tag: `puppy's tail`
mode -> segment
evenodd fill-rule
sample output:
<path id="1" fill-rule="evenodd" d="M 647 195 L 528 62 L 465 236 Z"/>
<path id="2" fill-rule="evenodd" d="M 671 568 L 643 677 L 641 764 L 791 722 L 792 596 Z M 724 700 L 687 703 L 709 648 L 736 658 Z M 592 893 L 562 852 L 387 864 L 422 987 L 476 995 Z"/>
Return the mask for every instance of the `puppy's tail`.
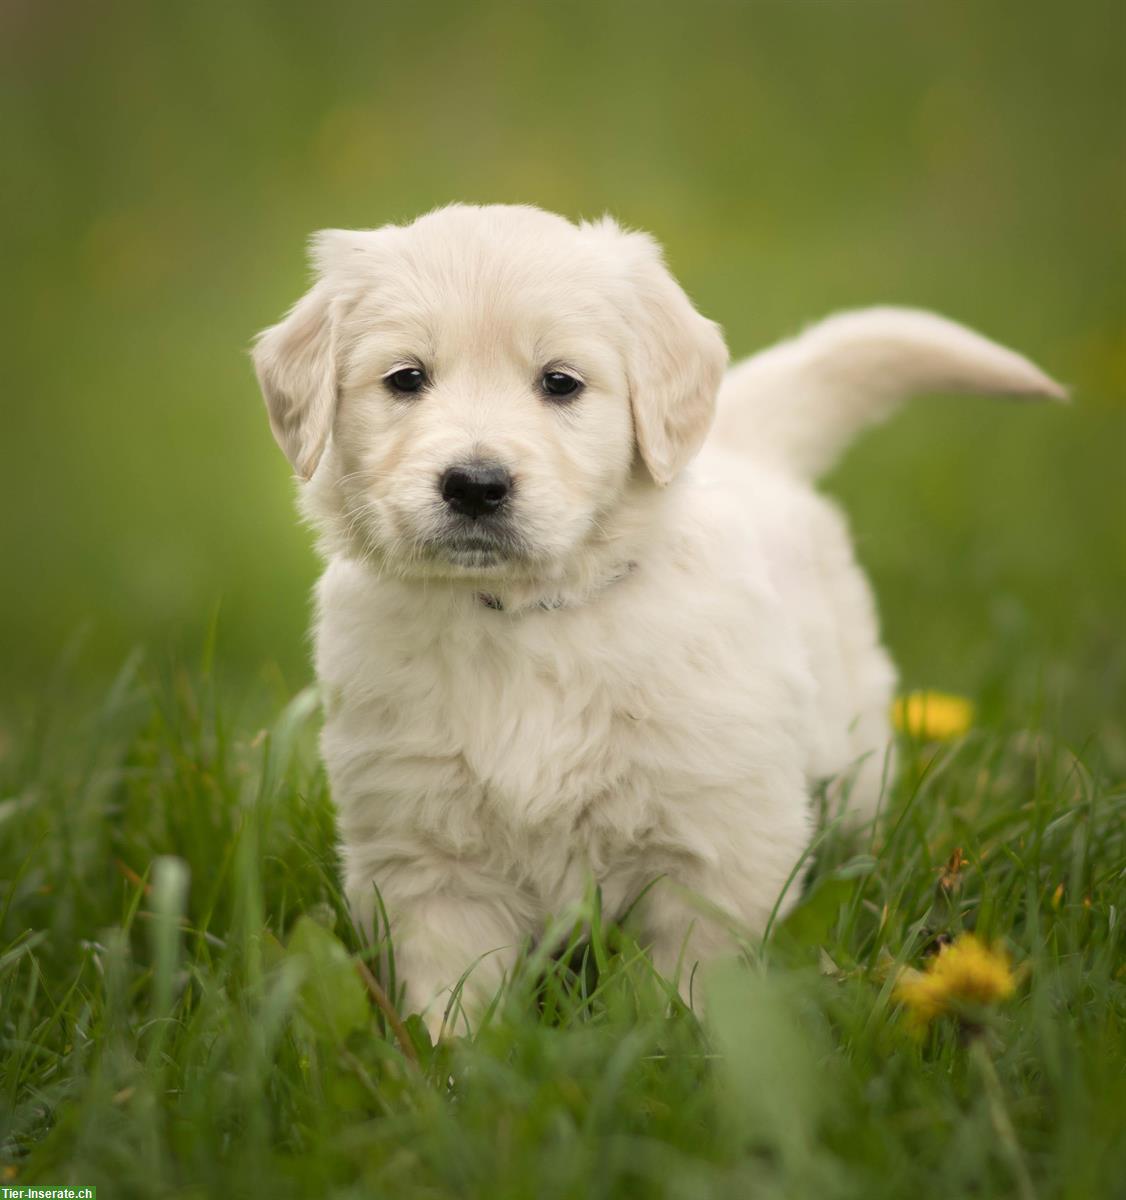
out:
<path id="1" fill-rule="evenodd" d="M 767 349 L 732 368 L 722 385 L 712 445 L 772 462 L 809 479 L 826 472 L 860 431 L 883 420 L 915 393 L 962 392 L 1066 401 L 1068 392 L 1027 359 L 948 319 L 921 310 L 881 307 L 842 313 L 825 319 L 794 338 Z"/>

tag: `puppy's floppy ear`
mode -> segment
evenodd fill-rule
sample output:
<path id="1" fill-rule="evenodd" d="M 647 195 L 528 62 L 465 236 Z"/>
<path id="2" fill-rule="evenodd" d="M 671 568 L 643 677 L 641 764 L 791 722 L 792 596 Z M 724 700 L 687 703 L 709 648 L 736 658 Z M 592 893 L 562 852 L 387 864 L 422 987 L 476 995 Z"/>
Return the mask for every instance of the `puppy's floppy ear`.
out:
<path id="1" fill-rule="evenodd" d="M 326 230 L 312 237 L 309 254 L 318 276 L 311 290 L 292 307 L 281 322 L 262 331 L 255 340 L 253 360 L 275 438 L 301 480 L 309 480 L 320 461 L 333 421 L 338 393 L 337 326 L 341 301 L 332 265 L 342 243 L 354 236 L 344 231 Z"/>
<path id="2" fill-rule="evenodd" d="M 669 483 L 701 448 L 713 421 L 718 390 L 729 356 L 720 328 L 700 314 L 667 269 L 659 246 L 648 234 L 624 231 L 608 218 L 592 227 L 599 235 L 612 237 L 624 262 L 629 293 L 624 301 L 631 344 L 626 351 L 633 419 L 639 452 L 654 481 L 662 485 Z"/>

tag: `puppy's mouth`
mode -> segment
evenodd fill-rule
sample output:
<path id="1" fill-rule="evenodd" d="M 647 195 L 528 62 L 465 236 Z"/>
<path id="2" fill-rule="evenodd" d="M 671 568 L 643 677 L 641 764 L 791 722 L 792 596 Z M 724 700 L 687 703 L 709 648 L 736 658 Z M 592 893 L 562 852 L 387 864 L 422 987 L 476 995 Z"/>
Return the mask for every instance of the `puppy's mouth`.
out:
<path id="1" fill-rule="evenodd" d="M 522 538 L 505 528 L 479 528 L 475 525 L 469 528 L 454 528 L 427 539 L 424 545 L 425 552 L 432 560 L 450 565 L 463 571 L 486 571 L 509 566 L 528 559 L 530 550 Z"/>

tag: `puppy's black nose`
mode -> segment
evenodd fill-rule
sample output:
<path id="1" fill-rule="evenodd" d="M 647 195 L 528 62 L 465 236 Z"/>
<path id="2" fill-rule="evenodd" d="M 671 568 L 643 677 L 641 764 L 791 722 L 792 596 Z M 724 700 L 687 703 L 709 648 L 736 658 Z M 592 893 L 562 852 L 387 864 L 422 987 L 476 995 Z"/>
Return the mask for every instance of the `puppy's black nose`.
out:
<path id="1" fill-rule="evenodd" d="M 449 468 L 441 477 L 440 488 L 443 499 L 452 510 L 471 518 L 478 518 L 492 514 L 503 504 L 511 489 L 512 481 L 510 474 L 497 464 L 469 463 L 464 465 Z"/>

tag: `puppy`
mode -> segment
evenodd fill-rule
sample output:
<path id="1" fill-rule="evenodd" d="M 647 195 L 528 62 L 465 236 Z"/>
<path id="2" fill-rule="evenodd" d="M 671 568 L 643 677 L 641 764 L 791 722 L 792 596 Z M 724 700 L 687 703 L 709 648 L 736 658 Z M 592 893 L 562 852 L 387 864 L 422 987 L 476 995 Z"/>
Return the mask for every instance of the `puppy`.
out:
<path id="1" fill-rule="evenodd" d="M 644 891 L 639 916 L 657 969 L 684 985 L 694 964 L 724 953 L 734 930 L 759 932 L 796 899 L 795 877 L 812 829 L 811 787 L 830 778 L 855 822 L 874 818 L 889 767 L 889 704 L 896 674 L 880 640 L 871 592 L 854 559 L 843 516 L 811 486 L 856 433 L 915 391 L 965 391 L 1063 398 L 1061 388 L 1024 358 L 942 318 L 922 312 L 880 308 L 836 316 L 726 372 L 727 352 L 719 328 L 699 314 L 666 269 L 654 240 L 605 220 L 577 225 L 530 207 L 453 205 L 400 227 L 319 233 L 313 240 L 314 285 L 286 317 L 259 336 L 253 356 L 275 437 L 302 481 L 300 507 L 317 531 L 327 567 L 317 589 L 316 666 L 326 708 L 321 747 L 337 809 L 347 896 L 360 929 L 370 934 L 383 904 L 408 1002 L 436 1029 L 459 981 L 470 1018 L 491 998 L 522 944 L 596 881 L 611 916 Z"/>

